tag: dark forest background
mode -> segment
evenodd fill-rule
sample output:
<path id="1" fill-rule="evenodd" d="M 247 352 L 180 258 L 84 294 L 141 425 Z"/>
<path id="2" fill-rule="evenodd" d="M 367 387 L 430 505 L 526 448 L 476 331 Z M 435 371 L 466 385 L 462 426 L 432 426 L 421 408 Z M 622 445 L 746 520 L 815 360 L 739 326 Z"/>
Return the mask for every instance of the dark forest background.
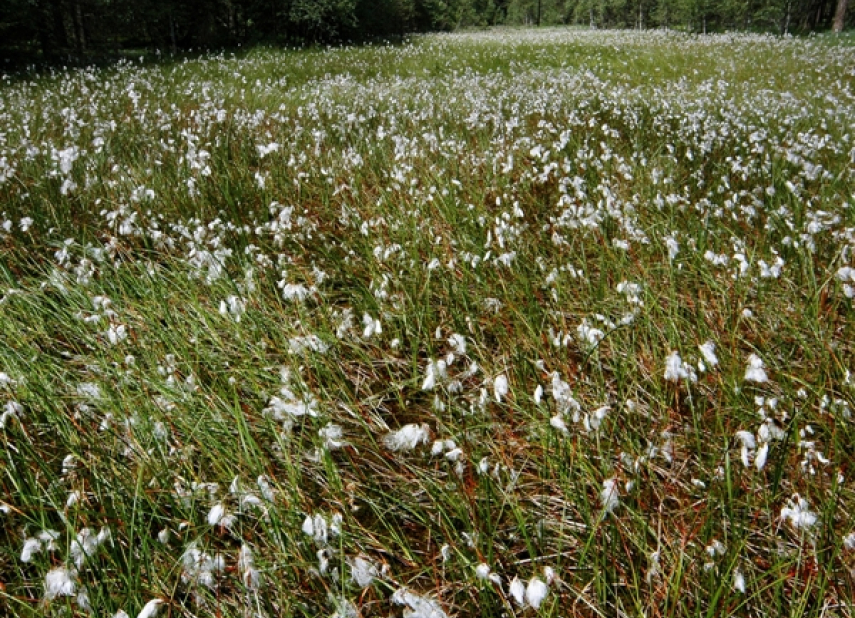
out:
<path id="1" fill-rule="evenodd" d="M 532 25 L 578 24 L 601 28 L 676 28 L 694 32 L 741 30 L 795 34 L 851 27 L 855 18 L 847 0 L 0 0 L 0 70 L 25 64 L 63 63 L 73 64 L 113 58 L 134 49 L 170 53 L 261 44 L 294 45 L 356 42 L 400 36 L 410 33 L 507 24 Z"/>

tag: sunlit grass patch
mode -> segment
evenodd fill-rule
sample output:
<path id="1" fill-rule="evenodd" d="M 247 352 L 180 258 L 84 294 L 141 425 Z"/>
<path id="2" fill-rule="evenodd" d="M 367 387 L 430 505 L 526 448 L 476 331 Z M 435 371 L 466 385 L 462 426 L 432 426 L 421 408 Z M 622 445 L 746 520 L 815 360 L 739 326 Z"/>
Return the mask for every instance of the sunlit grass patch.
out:
<path id="1" fill-rule="evenodd" d="M 853 206 L 853 51 L 845 42 L 746 36 L 691 37 L 671 32 L 513 31 L 418 37 L 407 45 L 208 57 L 162 66 L 125 64 L 6 85 L 0 92 L 0 432 L 3 443 L 1 593 L 14 615 L 412 615 L 846 615 L 853 592 L 852 392 Z"/>

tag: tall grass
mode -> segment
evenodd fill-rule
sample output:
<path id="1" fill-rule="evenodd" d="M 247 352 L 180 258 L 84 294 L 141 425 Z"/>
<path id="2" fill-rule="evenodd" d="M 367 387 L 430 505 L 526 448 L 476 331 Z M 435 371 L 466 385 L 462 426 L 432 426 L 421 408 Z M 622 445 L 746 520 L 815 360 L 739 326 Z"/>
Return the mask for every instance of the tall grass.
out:
<path id="1" fill-rule="evenodd" d="M 538 30 L 426 36 L 404 45 L 207 57 L 164 66 L 125 64 L 9 83 L 0 89 L 0 385 L 3 493 L 0 592 L 9 615 L 341 616 L 590 616 L 849 615 L 853 596 L 852 385 L 853 209 L 855 52 L 848 42 L 757 37 Z"/>

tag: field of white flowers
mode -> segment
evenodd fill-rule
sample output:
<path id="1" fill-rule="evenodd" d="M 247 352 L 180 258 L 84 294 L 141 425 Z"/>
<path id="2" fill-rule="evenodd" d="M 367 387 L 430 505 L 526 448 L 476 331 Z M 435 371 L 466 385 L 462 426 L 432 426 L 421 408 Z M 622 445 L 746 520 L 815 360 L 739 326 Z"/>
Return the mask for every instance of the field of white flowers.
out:
<path id="1" fill-rule="evenodd" d="M 211 56 L 157 65 L 137 63 L 28 78 L 3 76 L 0 103 L 0 604 L 15 616 L 410 616 L 849 616 L 855 591 L 855 191 L 855 46 L 832 39 L 541 30 L 426 36 L 404 45 Z"/>

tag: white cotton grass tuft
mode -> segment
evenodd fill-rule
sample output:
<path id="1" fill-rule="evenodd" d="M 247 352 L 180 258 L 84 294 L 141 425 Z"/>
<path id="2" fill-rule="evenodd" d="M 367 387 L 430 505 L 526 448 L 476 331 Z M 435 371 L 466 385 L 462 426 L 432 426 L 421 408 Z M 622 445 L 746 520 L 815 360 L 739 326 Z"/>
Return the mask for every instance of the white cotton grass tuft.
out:
<path id="1" fill-rule="evenodd" d="M 325 448 L 330 451 L 340 449 L 348 445 L 349 443 L 343 439 L 343 428 L 339 425 L 333 423 L 329 423 L 318 431 L 319 436 L 323 439 L 324 447 Z"/>
<path id="2" fill-rule="evenodd" d="M 49 571 L 45 577 L 45 600 L 50 601 L 58 597 L 65 596 L 74 596 L 77 591 L 77 586 L 76 582 L 77 572 L 63 567 L 58 567 Z"/>
<path id="3" fill-rule="evenodd" d="M 718 365 L 719 361 L 715 353 L 715 343 L 711 341 L 708 341 L 698 347 L 703 357 L 707 367 L 714 367 Z"/>
<path id="4" fill-rule="evenodd" d="M 342 533 L 343 517 L 340 513 L 336 512 L 331 515 L 330 521 L 329 528 L 331 535 L 336 536 L 340 536 Z"/>
<path id="5" fill-rule="evenodd" d="M 764 441 L 758 450 L 757 450 L 754 463 L 757 470 L 761 470 L 765 467 L 767 459 L 769 448 L 769 443 Z"/>
<path id="6" fill-rule="evenodd" d="M 431 448 L 431 456 L 438 456 L 448 451 L 451 451 L 457 448 L 455 441 L 451 439 L 444 440 L 435 440 Z"/>
<path id="7" fill-rule="evenodd" d="M 672 351 L 666 359 L 666 365 L 664 373 L 664 379 L 677 384 L 680 380 L 691 382 L 697 382 L 697 376 L 691 366 L 683 362 L 678 352 Z"/>
<path id="8" fill-rule="evenodd" d="M 330 555 L 331 557 L 332 551 L 329 547 L 325 547 L 316 551 L 316 556 L 318 560 L 318 570 L 322 575 L 326 575 L 329 569 Z"/>
<path id="9" fill-rule="evenodd" d="M 749 432 L 741 429 L 740 431 L 736 432 L 735 436 L 741 443 L 741 460 L 745 468 L 748 468 L 751 464 L 751 459 L 754 455 L 756 447 L 756 441 L 754 435 Z"/>
<path id="10" fill-rule="evenodd" d="M 279 286 L 281 287 L 283 299 L 293 302 L 302 302 L 310 295 L 311 291 L 305 286 L 301 284 L 293 284 L 290 283 Z"/>
<path id="11" fill-rule="evenodd" d="M 526 588 L 524 583 L 515 576 L 511 582 L 509 588 L 509 594 L 519 607 L 524 607 L 525 603 L 525 594 Z"/>
<path id="12" fill-rule="evenodd" d="M 121 324 L 117 325 L 113 324 L 112 323 L 105 334 L 111 345 L 117 345 L 126 339 L 128 335 L 127 327 Z"/>
<path id="13" fill-rule="evenodd" d="M 164 602 L 160 599 L 153 599 L 148 601 L 136 618 L 153 618 L 158 612 L 160 607 Z"/>
<path id="14" fill-rule="evenodd" d="M 87 613 L 91 613 L 92 609 L 88 593 L 88 591 L 85 587 L 81 587 L 78 591 L 75 601 L 82 611 Z"/>
<path id="15" fill-rule="evenodd" d="M 467 352 L 467 342 L 465 336 L 454 332 L 448 339 L 449 346 L 452 348 L 452 353 L 457 356 L 464 356 Z"/>
<path id="16" fill-rule="evenodd" d="M 497 585 L 501 586 L 501 577 L 499 574 L 492 572 L 490 566 L 485 563 L 481 563 L 475 568 L 476 579 L 483 581 L 489 581 Z"/>
<path id="17" fill-rule="evenodd" d="M 265 475 L 260 475 L 257 479 L 257 485 L 264 500 L 271 503 L 275 501 L 275 494 L 269 478 Z"/>
<path id="18" fill-rule="evenodd" d="M 383 441 L 384 445 L 389 449 L 393 451 L 406 451 L 413 450 L 421 444 L 425 444 L 429 441 L 430 433 L 429 427 L 424 424 L 409 424 L 404 426 L 397 431 L 393 431 L 384 436 Z"/>
<path id="19" fill-rule="evenodd" d="M 312 537 L 317 544 L 324 545 L 328 542 L 328 524 L 322 515 L 317 514 L 313 516 L 309 515 L 308 514 L 303 523 L 301 528 L 305 535 Z"/>
<path id="20" fill-rule="evenodd" d="M 493 382 L 493 390 L 496 401 L 500 403 L 509 393 L 509 385 L 507 377 L 503 374 L 496 377 Z"/>
<path id="21" fill-rule="evenodd" d="M 751 354 L 748 359 L 748 365 L 746 369 L 744 379 L 745 381 L 760 384 L 768 382 L 768 378 L 763 360 L 755 354 Z"/>
<path id="22" fill-rule="evenodd" d="M 479 474 L 483 475 L 488 473 L 490 464 L 489 461 L 489 457 L 485 456 L 478 462 L 477 466 L 477 470 Z"/>
<path id="23" fill-rule="evenodd" d="M 569 430 L 567 425 L 561 414 L 559 413 L 550 418 L 550 426 L 564 434 L 569 434 Z"/>
<path id="24" fill-rule="evenodd" d="M 350 601 L 343 597 L 336 597 L 330 593 L 328 596 L 332 605 L 337 609 L 329 618 L 361 618 L 361 614 L 358 608 Z"/>
<path id="25" fill-rule="evenodd" d="M 548 586 L 543 581 L 536 577 L 532 577 L 527 585 L 525 593 L 525 600 L 533 609 L 538 610 L 543 601 L 546 597 L 548 593 Z"/>
<path id="26" fill-rule="evenodd" d="M 651 585 L 652 581 L 660 577 L 661 575 L 661 565 L 660 561 L 661 555 L 659 551 L 651 552 L 648 557 L 648 569 L 645 578 L 648 585 Z"/>
<path id="27" fill-rule="evenodd" d="M 76 390 L 78 396 L 94 401 L 100 400 L 102 396 L 101 390 L 98 384 L 91 382 L 83 382 L 77 385 Z"/>
<path id="28" fill-rule="evenodd" d="M 538 610 L 548 593 L 548 585 L 537 576 L 533 576 L 529 581 L 527 585 L 516 576 L 511 582 L 509 588 L 509 594 L 516 604 L 521 608 L 529 607 Z"/>
<path id="29" fill-rule="evenodd" d="M 545 566 L 543 570 L 545 580 L 547 585 L 553 584 L 556 580 L 557 576 L 554 570 L 551 566 Z"/>
<path id="30" fill-rule="evenodd" d="M 714 539 L 705 549 L 706 553 L 708 553 L 711 557 L 715 557 L 717 555 L 724 555 L 727 551 L 726 547 L 719 539 Z"/>
<path id="31" fill-rule="evenodd" d="M 673 261 L 679 253 L 679 243 L 676 238 L 677 233 L 672 231 L 671 235 L 664 236 L 664 241 L 668 251 L 668 255 L 669 261 Z"/>
<path id="32" fill-rule="evenodd" d="M 229 529 L 234 525 L 236 518 L 234 515 L 230 514 L 223 503 L 216 503 L 210 510 L 207 516 L 207 521 L 210 526 L 218 526 Z"/>
<path id="33" fill-rule="evenodd" d="M 351 580 L 361 588 L 366 588 L 371 585 L 374 579 L 378 577 L 379 571 L 375 564 L 366 557 L 362 556 L 358 556 L 347 561 L 351 569 Z"/>
<path id="34" fill-rule="evenodd" d="M 604 516 L 613 512 L 620 504 L 618 485 L 615 478 L 611 478 L 603 481 L 603 489 L 600 493 L 600 501 Z"/>
<path id="35" fill-rule="evenodd" d="M 199 550 L 195 543 L 191 543 L 181 558 L 183 567 L 181 577 L 183 583 L 203 586 L 213 590 L 218 589 L 217 576 L 225 570 L 225 561 L 222 556 L 218 554 L 212 557 L 207 553 Z"/>
<path id="36" fill-rule="evenodd" d="M 12 418 L 16 418 L 20 419 L 23 413 L 24 409 L 22 405 L 15 401 L 10 401 L 5 404 L 2 415 L 0 413 L 0 429 L 3 429 L 6 425 L 7 421 Z"/>
<path id="37" fill-rule="evenodd" d="M 330 536 L 337 536 L 341 535 L 343 519 L 340 513 L 334 513 L 328 522 L 326 518 L 320 514 L 308 515 L 302 525 L 302 531 L 308 536 L 312 537 L 318 546 L 324 546 L 328 544 Z"/>
<path id="38" fill-rule="evenodd" d="M 299 396 L 286 387 L 283 387 L 280 392 L 281 396 L 272 396 L 269 402 L 268 407 L 263 409 L 262 414 L 275 420 L 286 422 L 307 415 L 313 417 L 318 416 L 318 402 L 316 398 L 310 394 Z"/>
<path id="39" fill-rule="evenodd" d="M 733 571 L 733 589 L 745 595 L 746 589 L 746 584 L 744 575 L 741 570 L 738 568 Z"/>
<path id="40" fill-rule="evenodd" d="M 374 318 L 367 313 L 363 313 L 363 323 L 364 327 L 362 336 L 364 339 L 368 339 L 375 335 L 378 335 L 382 333 L 382 326 L 379 319 Z"/>
<path id="41" fill-rule="evenodd" d="M 428 597 L 422 596 L 415 593 L 406 588 L 401 588 L 392 595 L 391 600 L 394 604 L 405 606 L 403 614 L 404 618 L 447 618 L 447 615 L 441 607 L 438 602 Z"/>
<path id="42" fill-rule="evenodd" d="M 765 418 L 763 424 L 758 428 L 757 435 L 758 439 L 762 442 L 782 441 L 786 437 L 786 433 L 783 428 L 783 424 L 772 418 Z"/>
<path id="43" fill-rule="evenodd" d="M 603 421 L 611 410 L 611 406 L 605 405 L 595 410 L 590 415 L 586 414 L 583 420 L 583 425 L 586 432 L 589 433 L 598 431 Z"/>
<path id="44" fill-rule="evenodd" d="M 243 543 L 240 550 L 238 558 L 238 568 L 245 586 L 251 590 L 257 590 L 261 587 L 262 581 L 262 576 L 260 571 L 255 568 L 254 557 L 249 544 Z"/>
<path id="45" fill-rule="evenodd" d="M 818 522 L 818 515 L 810 510 L 808 502 L 798 494 L 794 494 L 788 501 L 786 506 L 781 509 L 780 516 L 782 520 L 787 521 L 796 529 L 807 529 L 811 528 Z"/>
<path id="46" fill-rule="evenodd" d="M 60 535 L 58 531 L 48 529 L 40 532 L 34 537 L 25 539 L 20 558 L 21 561 L 26 563 L 31 561 L 36 554 L 45 551 L 52 552 L 57 550 L 57 541 Z"/>
<path id="47" fill-rule="evenodd" d="M 92 529 L 88 528 L 83 528 L 78 533 L 75 540 L 70 547 L 70 554 L 77 568 L 80 569 L 87 557 L 92 556 L 100 545 L 111 538 L 111 534 L 108 528 L 102 528 L 100 532 L 96 535 Z"/>
<path id="48" fill-rule="evenodd" d="M 572 414 L 573 422 L 578 422 L 581 409 L 581 405 L 575 398 L 569 384 L 562 380 L 558 372 L 553 372 L 552 377 L 552 396 L 555 401 L 557 410 L 559 414 Z"/>
<path id="49" fill-rule="evenodd" d="M 66 508 L 69 509 L 79 503 L 83 496 L 80 490 L 75 490 L 70 492 L 66 500 Z"/>
<path id="50" fill-rule="evenodd" d="M 447 379 L 447 363 L 443 360 L 434 361 L 433 359 L 429 359 L 425 372 L 425 378 L 422 384 L 422 390 L 427 391 L 433 390 L 437 385 L 439 383 Z"/>
<path id="51" fill-rule="evenodd" d="M 42 550 L 42 542 L 36 538 L 26 538 L 24 543 L 20 557 L 21 562 L 27 563 L 31 561 L 34 555 L 38 553 Z"/>
<path id="52" fill-rule="evenodd" d="M 245 312 L 246 308 L 246 304 L 244 300 L 234 295 L 230 295 L 224 300 L 220 301 L 219 312 L 222 317 L 229 317 L 236 322 L 240 322 L 242 316 Z"/>
<path id="53" fill-rule="evenodd" d="M 578 338 L 585 348 L 590 349 L 595 348 L 605 337 L 605 333 L 601 330 L 591 325 L 587 318 L 584 318 L 577 328 Z"/>
<path id="54" fill-rule="evenodd" d="M 288 342 L 289 346 L 289 352 L 293 354 L 305 356 L 309 352 L 315 352 L 321 354 L 325 354 L 329 349 L 329 345 L 325 343 L 315 334 L 311 334 L 306 336 L 301 336 L 289 338 Z"/>

